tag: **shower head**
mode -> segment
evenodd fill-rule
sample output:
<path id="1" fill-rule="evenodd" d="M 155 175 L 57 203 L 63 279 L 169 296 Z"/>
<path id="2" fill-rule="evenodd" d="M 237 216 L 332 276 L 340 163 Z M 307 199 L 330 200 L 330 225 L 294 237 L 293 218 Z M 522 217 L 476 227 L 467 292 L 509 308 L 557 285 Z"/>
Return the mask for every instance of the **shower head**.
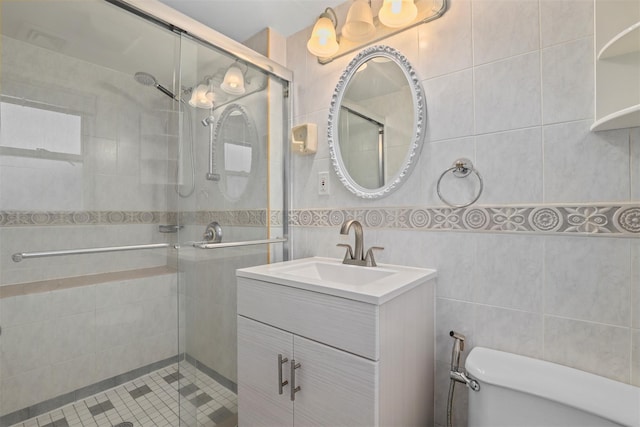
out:
<path id="1" fill-rule="evenodd" d="M 202 125 L 206 127 L 213 124 L 214 122 L 214 118 L 213 116 L 209 116 L 202 120 L 201 121 Z"/>
<path id="2" fill-rule="evenodd" d="M 158 83 L 156 78 L 152 75 L 148 73 L 139 71 L 134 74 L 134 79 L 139 83 L 146 86 L 153 86 L 159 90 L 166 95 L 175 100 L 175 95 L 169 90 Z"/>
<path id="3" fill-rule="evenodd" d="M 156 86 L 157 82 L 156 78 L 152 75 L 148 73 L 144 72 L 136 72 L 134 76 L 134 79 L 139 83 L 146 86 Z"/>

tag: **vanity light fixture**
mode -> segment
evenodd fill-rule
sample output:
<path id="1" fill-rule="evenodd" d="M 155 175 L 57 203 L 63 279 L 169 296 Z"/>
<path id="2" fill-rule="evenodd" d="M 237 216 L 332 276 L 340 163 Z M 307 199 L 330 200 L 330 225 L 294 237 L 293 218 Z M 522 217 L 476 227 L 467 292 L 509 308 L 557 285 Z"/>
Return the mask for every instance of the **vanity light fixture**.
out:
<path id="1" fill-rule="evenodd" d="M 376 29 L 373 20 L 373 14 L 371 7 L 370 0 L 355 0 L 351 6 L 348 12 L 345 24 L 342 28 L 342 36 L 352 41 L 359 42 L 363 42 L 371 39 L 375 33 Z"/>
<path id="2" fill-rule="evenodd" d="M 337 17 L 335 11 L 329 7 L 319 16 L 313 28 L 311 36 L 307 44 L 307 49 L 314 55 L 321 57 L 329 57 L 333 55 L 338 51 L 339 47 L 337 40 L 336 30 L 337 26 Z"/>
<path id="3" fill-rule="evenodd" d="M 192 107 L 204 109 L 209 109 L 213 108 L 214 102 L 214 94 L 210 78 L 207 78 L 201 83 L 194 87 L 192 91 L 191 96 L 188 102 Z"/>
<path id="4" fill-rule="evenodd" d="M 220 88 L 225 92 L 232 95 L 241 95 L 246 92 L 244 74 L 240 67 L 238 62 L 236 62 L 229 67 L 226 72 L 222 84 L 221 82 Z"/>
<path id="5" fill-rule="evenodd" d="M 307 44 L 308 51 L 317 57 L 320 64 L 325 64 L 330 62 L 334 59 L 355 51 L 367 44 L 377 42 L 423 23 L 429 22 L 438 18 L 446 12 L 448 0 L 384 0 L 377 16 L 372 15 L 371 0 L 354 0 L 348 11 L 345 24 L 341 29 L 341 33 L 336 34 L 338 21 L 335 11 L 330 7 L 325 10 L 316 21 Z"/>

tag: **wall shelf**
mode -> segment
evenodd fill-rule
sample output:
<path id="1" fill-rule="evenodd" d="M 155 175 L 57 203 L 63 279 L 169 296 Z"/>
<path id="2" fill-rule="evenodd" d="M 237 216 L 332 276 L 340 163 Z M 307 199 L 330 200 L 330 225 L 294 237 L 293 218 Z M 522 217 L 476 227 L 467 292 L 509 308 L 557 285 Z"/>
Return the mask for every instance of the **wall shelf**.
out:
<path id="1" fill-rule="evenodd" d="M 595 0 L 595 35 L 594 40 L 597 57 L 595 65 L 595 121 L 591 127 L 591 131 L 601 131 L 634 127 L 640 126 L 640 2 L 636 0 L 621 0 L 614 2 L 607 0 Z"/>
<path id="2" fill-rule="evenodd" d="M 601 131 L 633 127 L 640 126 L 640 104 L 639 104 L 615 112 L 604 117 L 596 121 L 591 127 L 591 131 Z"/>
<path id="3" fill-rule="evenodd" d="M 598 55 L 598 60 L 601 60 L 615 57 L 635 52 L 640 52 L 640 22 L 636 22 L 636 23 L 622 31 L 610 40 L 600 51 Z"/>

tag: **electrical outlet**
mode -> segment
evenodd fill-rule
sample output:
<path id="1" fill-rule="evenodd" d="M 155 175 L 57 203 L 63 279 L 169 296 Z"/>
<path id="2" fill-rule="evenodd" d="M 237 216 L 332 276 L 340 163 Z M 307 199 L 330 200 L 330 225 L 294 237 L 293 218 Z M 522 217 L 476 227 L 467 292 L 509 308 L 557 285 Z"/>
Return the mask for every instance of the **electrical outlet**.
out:
<path id="1" fill-rule="evenodd" d="M 318 194 L 321 195 L 329 195 L 330 193 L 329 182 L 329 173 L 325 171 L 326 172 L 319 172 L 318 175 Z"/>

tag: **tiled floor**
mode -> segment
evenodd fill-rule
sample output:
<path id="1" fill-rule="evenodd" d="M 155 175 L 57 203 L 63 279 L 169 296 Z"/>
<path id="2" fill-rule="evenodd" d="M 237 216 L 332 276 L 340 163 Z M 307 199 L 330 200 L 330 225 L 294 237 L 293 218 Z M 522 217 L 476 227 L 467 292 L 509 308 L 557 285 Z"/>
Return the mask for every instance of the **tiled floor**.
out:
<path id="1" fill-rule="evenodd" d="M 11 427 L 75 427 L 79 426 L 110 427 L 129 422 L 118 427 L 176 427 L 180 426 L 197 427 L 235 427 L 237 423 L 237 396 L 205 374 L 186 362 L 175 364 L 152 373 L 115 388 L 63 407 Z M 181 396 L 178 400 L 178 389 Z"/>

